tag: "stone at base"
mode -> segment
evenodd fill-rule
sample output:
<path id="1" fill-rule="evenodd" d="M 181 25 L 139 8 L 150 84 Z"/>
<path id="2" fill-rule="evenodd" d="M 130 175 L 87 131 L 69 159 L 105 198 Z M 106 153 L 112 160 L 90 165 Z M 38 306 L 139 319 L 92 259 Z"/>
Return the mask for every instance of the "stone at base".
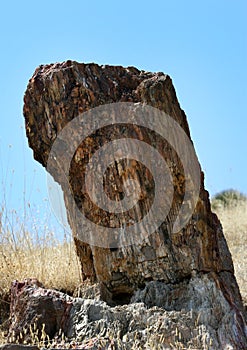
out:
<path id="1" fill-rule="evenodd" d="M 232 350 L 246 350 L 247 340 L 246 325 L 242 314 L 231 301 L 226 300 L 221 290 L 217 288 L 216 276 L 209 274 L 201 276 L 196 276 L 180 284 L 171 286 L 162 282 L 152 281 L 146 284 L 145 288 L 136 292 L 133 297 L 130 304 L 112 307 L 99 300 L 91 299 L 73 298 L 63 293 L 30 285 L 24 285 L 20 292 L 17 281 L 12 289 L 11 324 L 9 337 L 14 333 L 17 337 L 19 332 L 26 327 L 27 331 L 22 340 L 30 341 L 29 327 L 36 322 L 37 328 L 41 331 L 43 322 L 46 326 L 45 330 L 51 340 L 61 335 L 61 329 L 64 334 L 67 343 L 74 342 L 86 345 L 78 345 L 78 349 L 87 348 L 86 344 L 96 341 L 102 346 L 113 342 L 116 349 L 132 349 L 137 342 L 142 349 L 153 344 L 152 349 L 156 349 L 155 344 L 161 344 L 170 348 L 170 344 L 179 344 L 186 348 L 206 349 L 211 350 L 227 350 L 226 344 Z M 53 310 L 52 314 L 48 312 L 49 308 Z"/>
<path id="2" fill-rule="evenodd" d="M 0 345 L 0 350 L 40 350 L 37 346 L 33 346 L 20 344 L 6 344 L 4 345 Z"/>

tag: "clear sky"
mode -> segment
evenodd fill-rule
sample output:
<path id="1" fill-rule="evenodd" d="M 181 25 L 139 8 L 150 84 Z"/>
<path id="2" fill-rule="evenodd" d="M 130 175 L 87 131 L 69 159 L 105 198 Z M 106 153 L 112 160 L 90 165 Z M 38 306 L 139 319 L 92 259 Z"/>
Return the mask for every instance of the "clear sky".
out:
<path id="1" fill-rule="evenodd" d="M 46 1 L 24 1 L 2 1 L 0 17 L 1 48 L 0 63 L 0 104 L 1 108 L 0 163 L 1 194 L 0 203 L 5 203 L 9 209 L 22 210 L 24 200 L 38 206 L 47 203 L 46 175 L 44 170 L 32 157 L 24 132 L 24 122 L 22 114 L 23 96 L 29 79 L 38 65 L 71 59 L 81 62 L 93 62 L 104 64 L 131 66 L 150 71 L 163 71 L 172 77 L 181 106 L 186 112 L 193 140 L 199 160 L 205 173 L 206 186 L 211 195 L 224 189 L 235 188 L 247 194 L 247 115 L 246 111 L 247 91 L 247 0 L 218 0 L 100 1 Z"/>

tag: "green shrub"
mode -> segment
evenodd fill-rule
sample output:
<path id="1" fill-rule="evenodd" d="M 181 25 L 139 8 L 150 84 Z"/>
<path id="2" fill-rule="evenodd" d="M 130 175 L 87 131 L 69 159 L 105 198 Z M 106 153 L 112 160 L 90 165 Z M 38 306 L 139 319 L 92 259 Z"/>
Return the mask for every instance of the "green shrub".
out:
<path id="1" fill-rule="evenodd" d="M 229 189 L 230 190 L 226 190 L 222 191 L 214 196 L 211 201 L 211 205 L 213 210 L 223 207 L 225 208 L 235 206 L 241 203 L 247 202 L 247 196 L 237 190 Z"/>

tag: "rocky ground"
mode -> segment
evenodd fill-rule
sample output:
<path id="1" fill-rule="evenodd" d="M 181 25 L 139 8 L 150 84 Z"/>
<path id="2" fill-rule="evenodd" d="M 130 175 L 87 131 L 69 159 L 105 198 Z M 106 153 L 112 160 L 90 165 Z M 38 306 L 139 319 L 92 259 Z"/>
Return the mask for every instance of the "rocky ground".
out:
<path id="1" fill-rule="evenodd" d="M 16 300 L 11 305 L 11 315 L 8 334 L 9 341 L 20 343 L 37 343 L 39 348 L 101 349 L 212 349 L 244 349 L 245 339 L 237 339 L 238 343 L 229 348 L 226 344 L 232 344 L 232 337 L 227 338 L 227 332 L 224 325 L 233 322 L 232 318 L 236 317 L 226 301 L 223 305 L 220 296 L 210 276 L 203 276 L 203 282 L 196 277 L 184 283 L 183 305 L 187 304 L 187 309 L 180 309 L 179 305 L 181 301 L 171 297 L 169 287 L 160 282 L 149 282 L 145 288 L 134 295 L 130 304 L 113 307 L 98 299 L 100 290 L 98 285 L 85 284 L 77 293 L 81 297 L 73 297 L 60 292 L 43 288 L 37 281 L 27 280 L 22 283 L 15 282 L 12 286 L 12 296 Z M 215 308 L 217 308 L 217 320 L 210 306 L 211 297 L 215 299 Z M 190 298 L 192 289 L 194 293 L 194 299 Z M 222 338 L 225 342 L 225 347 L 222 347 Z M 197 309 L 198 305 L 202 305 L 199 312 Z M 222 320 L 220 328 L 218 320 Z M 16 350 L 20 348 L 12 348 Z"/>

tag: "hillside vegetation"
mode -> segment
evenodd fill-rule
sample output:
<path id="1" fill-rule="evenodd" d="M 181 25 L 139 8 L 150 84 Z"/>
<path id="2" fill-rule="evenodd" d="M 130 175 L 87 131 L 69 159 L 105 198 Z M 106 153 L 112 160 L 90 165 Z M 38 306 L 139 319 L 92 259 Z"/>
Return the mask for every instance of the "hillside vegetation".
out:
<path id="1" fill-rule="evenodd" d="M 241 294 L 246 304 L 247 302 L 247 197 L 238 191 L 228 190 L 229 191 L 224 191 L 216 195 L 212 200 L 212 209 L 218 216 L 222 224 L 225 237 L 232 255 L 235 270 L 235 274 L 240 288 Z"/>
<path id="2" fill-rule="evenodd" d="M 26 229 L 24 224 L 13 225 L 14 220 L 19 224 L 19 220 L 16 214 L 10 219 L 3 209 L 0 212 L 0 228 L 1 232 L 0 239 L 0 343 L 6 342 L 6 337 L 8 326 L 7 320 L 9 313 L 9 308 L 10 298 L 9 289 L 12 281 L 16 279 L 23 280 L 26 278 L 37 278 L 47 288 L 57 289 L 72 294 L 84 288 L 81 282 L 80 267 L 73 243 L 70 238 L 65 236 L 62 242 L 57 239 L 55 234 L 48 231 L 44 227 L 40 227 L 37 234 L 32 234 Z M 236 191 L 230 190 L 221 192 L 214 197 L 211 202 L 213 211 L 217 214 L 222 224 L 224 232 L 234 263 L 235 273 L 245 305 L 247 302 L 247 197 Z M 160 333 L 152 334 L 149 340 L 151 345 L 151 340 L 157 343 L 160 341 Z M 181 342 L 176 340 L 174 337 L 174 348 L 181 349 L 186 349 Z M 195 332 L 199 332 L 195 325 Z"/>
<path id="3" fill-rule="evenodd" d="M 12 281 L 16 279 L 23 280 L 26 278 L 37 278 L 47 288 L 57 289 L 72 294 L 77 290 L 78 293 L 86 287 L 81 282 L 80 267 L 73 243 L 70 238 L 65 235 L 62 242 L 56 238 L 57 235 L 48 231 L 46 227 L 40 227 L 32 234 L 26 229 L 25 224 L 21 223 L 15 211 L 10 219 L 3 207 L 0 211 L 0 229 L 1 233 L 0 238 L 0 343 L 5 343 L 8 330 L 8 321 L 10 298 L 9 289 Z M 235 269 L 235 273 L 244 302 L 247 303 L 247 197 L 237 191 L 229 190 L 217 194 L 211 201 L 212 209 L 218 216 L 222 224 L 225 236 L 232 255 Z M 150 345 L 150 349 L 156 349 L 161 340 L 161 334 L 152 333 L 148 339 Z M 175 336 L 171 341 L 172 348 L 181 349 L 186 349 L 182 341 Z M 198 338 L 206 336 L 195 324 L 193 332 L 198 335 Z M 65 342 L 65 348 L 71 348 L 71 344 Z M 58 344 L 52 342 L 49 347 L 53 347 Z M 31 343 L 39 345 L 34 338 Z M 191 348 L 202 349 L 198 342 L 198 346 Z M 87 346 L 77 348 L 89 348 Z M 111 344 L 110 348 L 114 349 Z"/>
<path id="4" fill-rule="evenodd" d="M 73 242 L 66 235 L 62 242 L 57 239 L 55 234 L 43 229 L 40 227 L 39 234 L 30 234 L 25 228 L 25 224 L 20 224 L 13 229 L 13 225 L 6 225 L 7 219 L 3 223 L 4 215 L 4 210 L 0 211 L 0 227 L 1 231 L 0 240 L 0 294 L 2 295 L 8 292 L 11 282 L 16 279 L 21 280 L 28 277 L 35 277 L 43 283 L 48 288 L 54 288 L 72 293 L 81 282 L 79 263 L 74 248 Z M 216 212 L 222 224 L 225 236 L 232 254 L 236 275 L 240 288 L 243 297 L 247 300 L 247 197 L 237 191 L 229 190 L 217 194 L 212 200 L 212 210 Z"/>

